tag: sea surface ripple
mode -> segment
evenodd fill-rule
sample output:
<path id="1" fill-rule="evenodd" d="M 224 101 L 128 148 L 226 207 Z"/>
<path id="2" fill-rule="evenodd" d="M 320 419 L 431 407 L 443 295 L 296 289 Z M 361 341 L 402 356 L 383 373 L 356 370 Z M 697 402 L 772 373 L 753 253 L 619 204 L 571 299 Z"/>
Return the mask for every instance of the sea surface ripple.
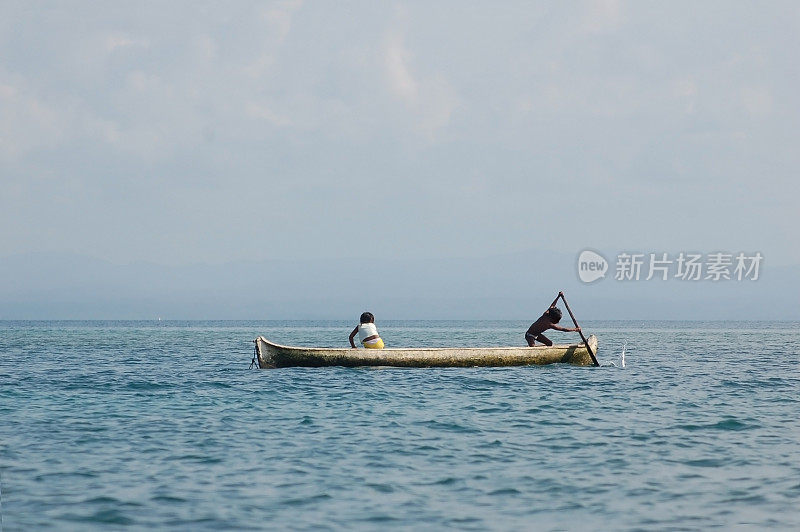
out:
<path id="1" fill-rule="evenodd" d="M 260 335 L 288 345 L 346 346 L 350 322 L 0 322 L 0 513 L 4 530 L 169 529 L 173 530 L 280 529 L 548 530 L 553 529 L 678 530 L 750 526 L 757 529 L 800 530 L 800 330 L 797 323 L 706 322 L 585 322 L 584 329 L 600 338 L 600 369 L 565 366 L 447 369 L 344 368 L 249 370 L 253 338 Z M 527 323 L 505 322 L 377 322 L 388 346 L 521 345 Z M 626 348 L 626 368 L 619 367 L 623 344 Z M 555 332 L 556 342 L 573 337 Z"/>

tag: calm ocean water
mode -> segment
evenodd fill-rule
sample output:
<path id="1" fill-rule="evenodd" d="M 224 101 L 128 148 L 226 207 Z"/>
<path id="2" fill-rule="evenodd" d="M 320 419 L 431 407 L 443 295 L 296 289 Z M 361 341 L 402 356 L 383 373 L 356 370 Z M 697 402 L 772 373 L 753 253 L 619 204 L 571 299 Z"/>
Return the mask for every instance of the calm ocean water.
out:
<path id="1" fill-rule="evenodd" d="M 601 364 L 617 363 L 626 342 L 626 367 L 581 368 L 566 366 L 452 369 L 305 369 L 249 370 L 253 339 L 260 334 L 283 344 L 345 346 L 352 322 L 0 322 L 0 498 L 3 530 L 178 529 L 412 529 L 416 530 L 683 529 L 748 526 L 759 529 L 800 529 L 800 328 L 798 323 L 586 322 L 582 326 L 599 337 Z M 389 346 L 522 345 L 527 322 L 379 322 L 378 327 Z M 554 332 L 556 342 L 573 337 Z"/>

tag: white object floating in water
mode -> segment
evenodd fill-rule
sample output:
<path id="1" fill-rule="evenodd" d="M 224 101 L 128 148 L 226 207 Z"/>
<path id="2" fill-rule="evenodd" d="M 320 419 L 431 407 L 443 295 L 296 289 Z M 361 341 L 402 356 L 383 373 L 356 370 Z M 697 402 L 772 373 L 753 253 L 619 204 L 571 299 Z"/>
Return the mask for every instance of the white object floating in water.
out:
<path id="1" fill-rule="evenodd" d="M 625 368 L 625 350 L 627 343 L 626 341 L 623 346 L 623 348 L 621 356 L 621 367 L 624 368 Z"/>

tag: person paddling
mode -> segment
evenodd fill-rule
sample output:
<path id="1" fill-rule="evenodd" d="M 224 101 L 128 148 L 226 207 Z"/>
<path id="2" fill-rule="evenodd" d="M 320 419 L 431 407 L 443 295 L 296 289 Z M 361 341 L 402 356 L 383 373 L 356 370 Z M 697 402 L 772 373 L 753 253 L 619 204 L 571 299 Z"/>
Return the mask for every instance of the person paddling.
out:
<path id="1" fill-rule="evenodd" d="M 536 320 L 529 328 L 525 334 L 526 341 L 529 347 L 534 347 L 536 340 L 547 346 L 552 346 L 553 342 L 548 338 L 542 334 L 546 330 L 551 329 L 563 332 L 579 332 L 581 327 L 567 328 L 557 325 L 562 316 L 561 310 L 556 307 L 559 298 L 564 294 L 560 291 L 559 294 L 548 309 L 544 313 L 541 317 Z"/>
<path id="2" fill-rule="evenodd" d="M 352 348 L 356 348 L 354 341 L 355 334 L 359 334 L 360 341 L 365 348 L 380 349 L 384 349 L 384 343 L 380 336 L 374 323 L 375 319 L 373 314 L 369 312 L 363 312 L 360 317 L 360 324 L 356 326 L 349 336 L 349 341 Z"/>

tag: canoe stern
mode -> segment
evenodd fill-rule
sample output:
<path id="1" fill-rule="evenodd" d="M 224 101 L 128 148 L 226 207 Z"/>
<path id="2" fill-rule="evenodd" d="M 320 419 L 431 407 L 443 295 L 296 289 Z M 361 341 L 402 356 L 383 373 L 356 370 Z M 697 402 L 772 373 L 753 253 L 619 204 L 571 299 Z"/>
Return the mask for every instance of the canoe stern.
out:
<path id="1" fill-rule="evenodd" d="M 567 349 L 561 362 L 581 366 L 593 366 L 594 364 L 585 343 L 580 343 Z M 588 345 L 596 356 L 598 349 L 598 341 L 596 335 L 590 335 L 587 339 Z"/>
<path id="2" fill-rule="evenodd" d="M 263 336 L 260 336 L 254 340 L 259 368 L 263 369 L 268 368 L 273 368 L 277 367 L 270 344 Z"/>

